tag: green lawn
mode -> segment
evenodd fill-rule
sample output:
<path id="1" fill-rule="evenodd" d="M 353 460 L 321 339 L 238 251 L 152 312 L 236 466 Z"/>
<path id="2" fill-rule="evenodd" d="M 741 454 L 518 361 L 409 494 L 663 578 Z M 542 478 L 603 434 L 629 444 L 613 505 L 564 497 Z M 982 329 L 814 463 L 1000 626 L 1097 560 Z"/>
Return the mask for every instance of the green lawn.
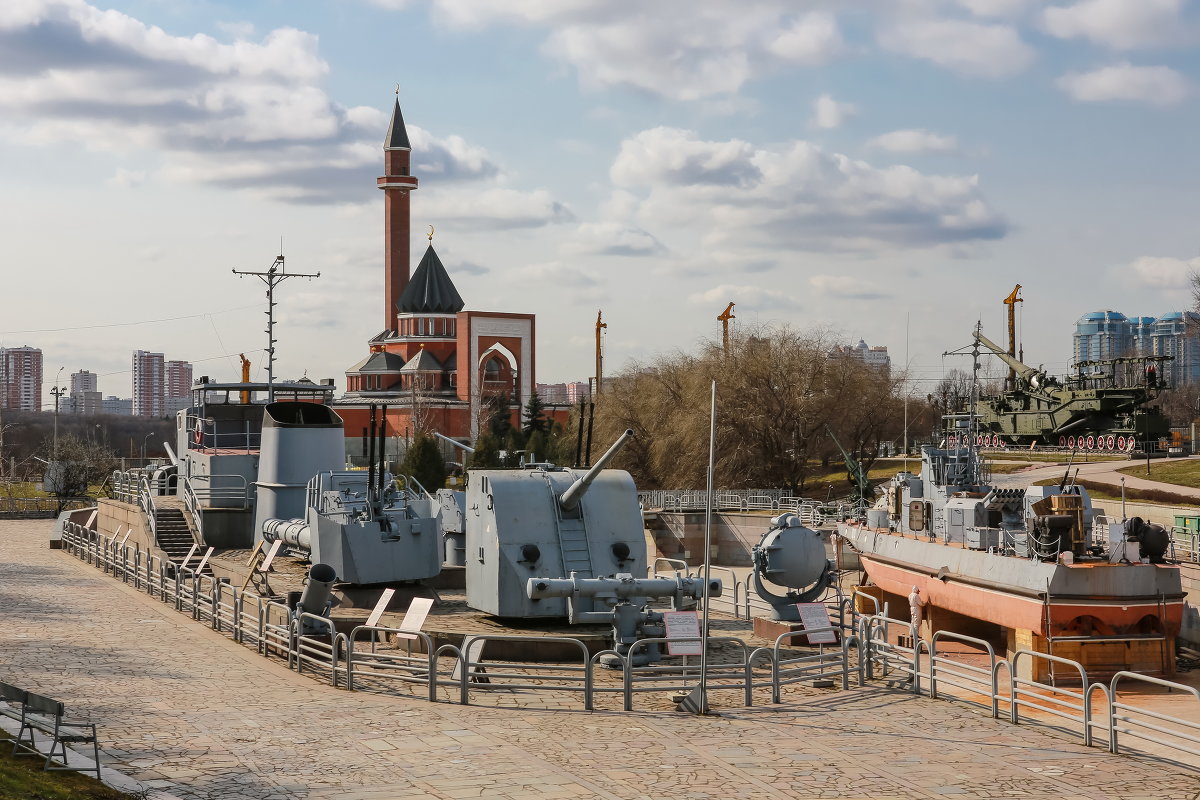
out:
<path id="1" fill-rule="evenodd" d="M 111 788 L 88 776 L 73 772 L 47 772 L 42 769 L 44 756 L 25 756 L 15 757 L 10 754 L 12 737 L 0 734 L 0 800 L 130 800 L 132 796 Z"/>
<path id="2" fill-rule="evenodd" d="M 1196 488 L 1200 488 L 1200 459 L 1150 459 L 1150 474 L 1147 475 L 1146 461 L 1135 462 L 1131 466 L 1118 470 L 1125 474 L 1171 484 Z"/>
<path id="3" fill-rule="evenodd" d="M 1142 490 L 1131 487 L 1127 487 L 1125 491 L 1125 500 L 1132 502 L 1139 502 L 1169 506 L 1200 507 L 1196 499 L 1161 490 Z M 1121 502 L 1121 490 L 1119 486 L 1099 483 L 1081 478 L 1078 483 L 1086 489 L 1090 497 L 1095 501 L 1112 501 Z M 1038 480 L 1035 485 L 1045 485 L 1058 484 L 1060 479 Z"/>

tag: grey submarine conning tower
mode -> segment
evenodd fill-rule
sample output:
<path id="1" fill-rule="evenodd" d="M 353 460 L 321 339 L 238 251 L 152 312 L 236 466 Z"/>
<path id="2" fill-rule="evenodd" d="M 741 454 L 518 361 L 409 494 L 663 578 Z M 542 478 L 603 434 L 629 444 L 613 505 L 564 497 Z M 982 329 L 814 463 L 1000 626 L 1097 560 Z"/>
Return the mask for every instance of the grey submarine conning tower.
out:
<path id="1" fill-rule="evenodd" d="M 473 470 L 468 473 L 465 515 L 467 600 L 470 607 L 503 618 L 552 618 L 569 616 L 566 598 L 530 599 L 527 594 L 528 578 L 594 578 L 626 573 L 646 575 L 647 555 L 640 504 L 632 477 L 625 471 L 605 467 L 634 434 L 628 429 L 588 471 L 539 464 L 523 470 Z M 589 598 L 579 598 L 576 605 L 592 603 Z"/>

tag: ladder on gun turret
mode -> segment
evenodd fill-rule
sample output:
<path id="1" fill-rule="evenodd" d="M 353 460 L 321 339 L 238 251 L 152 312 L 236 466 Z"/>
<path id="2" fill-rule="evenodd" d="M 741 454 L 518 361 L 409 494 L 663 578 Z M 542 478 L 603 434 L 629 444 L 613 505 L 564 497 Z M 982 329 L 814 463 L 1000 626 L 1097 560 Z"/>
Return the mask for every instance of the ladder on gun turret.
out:
<path id="1" fill-rule="evenodd" d="M 578 578 L 593 578 L 593 574 L 589 543 L 583 518 L 558 518 L 558 525 L 559 541 L 562 559 L 563 569 L 566 576 L 574 572 Z"/>

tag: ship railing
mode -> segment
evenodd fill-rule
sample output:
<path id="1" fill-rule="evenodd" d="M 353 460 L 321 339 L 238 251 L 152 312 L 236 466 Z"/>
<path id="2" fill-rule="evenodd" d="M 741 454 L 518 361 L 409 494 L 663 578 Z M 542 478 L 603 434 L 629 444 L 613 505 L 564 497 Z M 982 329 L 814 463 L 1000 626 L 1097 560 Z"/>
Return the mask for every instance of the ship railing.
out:
<path id="1" fill-rule="evenodd" d="M 189 446 L 199 449 L 209 449 L 248 453 L 259 449 L 261 442 L 261 432 L 251 430 L 249 420 L 244 421 L 244 429 L 240 431 L 224 431 L 218 432 L 215 428 L 215 423 L 208 418 L 188 415 L 186 419 L 186 425 L 189 432 Z"/>
<path id="2" fill-rule="evenodd" d="M 1092 740 L 1091 709 L 1088 699 L 1089 682 L 1086 670 L 1080 663 L 1069 659 L 1029 650 L 1017 650 L 1009 661 L 1010 677 L 1010 721 L 1014 724 L 1020 724 L 1020 708 L 1025 706 L 1064 720 L 1080 725 L 1085 746 L 1090 746 Z M 1059 681 L 1052 674 L 1054 665 L 1060 665 L 1078 674 L 1080 689 L 1076 690 L 1056 685 Z M 1046 662 L 1045 666 L 1051 673 L 1054 684 L 1020 677 L 1022 661 L 1027 659 L 1030 663 L 1030 671 L 1036 675 L 1039 661 Z"/>
<path id="3" fill-rule="evenodd" d="M 1200 563 L 1200 531 L 1181 526 L 1171 526 L 1171 556 L 1173 560 Z"/>

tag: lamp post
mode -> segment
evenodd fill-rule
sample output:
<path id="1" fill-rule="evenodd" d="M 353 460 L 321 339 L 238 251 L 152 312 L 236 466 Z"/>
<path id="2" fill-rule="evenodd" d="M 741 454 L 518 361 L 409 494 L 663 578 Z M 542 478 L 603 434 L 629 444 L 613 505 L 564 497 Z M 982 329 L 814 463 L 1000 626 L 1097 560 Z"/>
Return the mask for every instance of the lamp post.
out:
<path id="1" fill-rule="evenodd" d="M 143 469 L 146 465 L 147 455 L 147 445 L 148 439 L 154 435 L 153 430 L 144 436 L 142 447 L 142 453 Z"/>

